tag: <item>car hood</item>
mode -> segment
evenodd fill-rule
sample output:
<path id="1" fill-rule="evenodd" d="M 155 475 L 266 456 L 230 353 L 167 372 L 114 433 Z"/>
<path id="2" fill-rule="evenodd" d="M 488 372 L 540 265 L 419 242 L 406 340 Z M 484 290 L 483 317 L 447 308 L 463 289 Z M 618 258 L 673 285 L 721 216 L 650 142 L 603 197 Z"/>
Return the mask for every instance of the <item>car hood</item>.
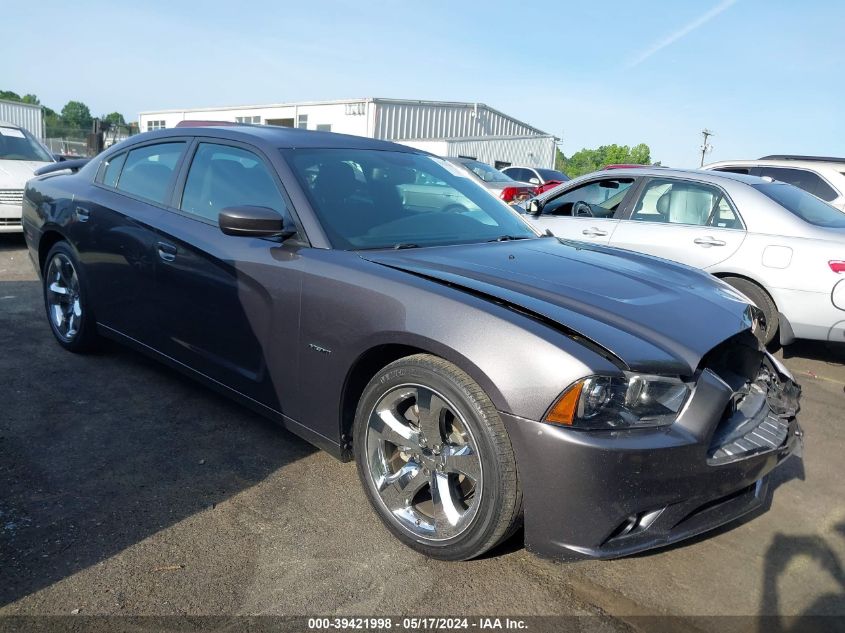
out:
<path id="1" fill-rule="evenodd" d="M 35 161 L 11 160 L 4 160 L 0 159 L 0 189 L 23 189 L 26 182 L 33 177 L 35 169 L 50 163 Z"/>
<path id="2" fill-rule="evenodd" d="M 631 370 L 686 376 L 694 372 L 703 356 L 720 342 L 752 326 L 752 313 L 745 298 L 725 284 L 700 271 L 656 258 L 617 249 L 550 238 L 391 251 L 372 251 L 359 253 L 364 259 L 433 280 L 506 304 L 586 338 L 608 351 Z"/>

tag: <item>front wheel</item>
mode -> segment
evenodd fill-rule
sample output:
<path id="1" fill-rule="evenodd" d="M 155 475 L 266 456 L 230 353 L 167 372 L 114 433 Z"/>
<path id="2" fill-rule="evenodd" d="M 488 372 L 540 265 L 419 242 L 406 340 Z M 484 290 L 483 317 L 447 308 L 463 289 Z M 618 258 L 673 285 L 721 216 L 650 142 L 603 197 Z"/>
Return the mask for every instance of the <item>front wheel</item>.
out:
<path id="1" fill-rule="evenodd" d="M 98 341 L 95 322 L 89 306 L 84 274 L 74 252 L 66 242 L 60 241 L 53 246 L 47 256 L 42 276 L 45 308 L 52 332 L 61 346 L 72 352 L 87 352 L 95 348 Z"/>
<path id="2" fill-rule="evenodd" d="M 468 375 L 452 364 L 431 355 L 420 354 L 399 360 L 387 366 L 370 381 L 359 403 L 353 432 L 355 453 L 359 475 L 372 505 L 389 530 L 405 544 L 431 557 L 447 560 L 464 560 L 478 556 L 513 534 L 521 522 L 522 498 L 512 446 L 499 414 L 485 393 Z"/>

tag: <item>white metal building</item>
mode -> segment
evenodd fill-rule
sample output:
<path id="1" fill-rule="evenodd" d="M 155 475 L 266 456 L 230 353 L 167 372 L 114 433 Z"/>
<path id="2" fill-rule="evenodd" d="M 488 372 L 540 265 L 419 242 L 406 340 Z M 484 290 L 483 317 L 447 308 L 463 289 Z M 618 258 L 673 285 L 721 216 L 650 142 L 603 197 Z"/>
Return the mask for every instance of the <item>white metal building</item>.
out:
<path id="1" fill-rule="evenodd" d="M 462 156 L 475 158 L 500 168 L 512 164 L 550 168 L 554 166 L 555 140 L 553 136 L 481 103 L 472 103 L 366 98 L 351 100 L 306 102 L 264 105 L 140 112 L 139 125 L 142 132 L 173 127 L 182 120 L 207 120 L 276 125 L 349 134 L 398 142 L 444 156 Z"/>
<path id="2" fill-rule="evenodd" d="M 0 100 L 0 121 L 13 124 L 25 129 L 39 139 L 44 139 L 44 123 L 43 110 L 41 105 L 37 105 L 4 100 Z"/>

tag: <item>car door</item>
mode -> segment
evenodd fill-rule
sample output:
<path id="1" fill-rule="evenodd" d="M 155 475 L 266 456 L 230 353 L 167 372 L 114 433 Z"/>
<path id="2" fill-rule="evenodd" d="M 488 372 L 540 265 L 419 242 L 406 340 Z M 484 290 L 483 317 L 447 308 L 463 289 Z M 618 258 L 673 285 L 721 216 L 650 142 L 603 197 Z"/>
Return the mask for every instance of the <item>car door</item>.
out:
<path id="1" fill-rule="evenodd" d="M 667 178 L 651 178 L 643 184 L 626 218 L 620 221 L 610 241 L 610 245 L 666 258 L 699 268 L 706 269 L 724 261 L 736 252 L 745 238 L 745 230 L 740 216 L 725 192 L 717 186 L 688 180 Z"/>
<path id="2" fill-rule="evenodd" d="M 620 215 L 631 195 L 635 179 L 630 177 L 606 178 L 594 179 L 567 189 L 546 201 L 539 216 L 532 219 L 541 230 L 548 229 L 556 236 L 574 240 L 605 244 L 609 241 L 619 221 Z"/>
<path id="3" fill-rule="evenodd" d="M 256 148 L 231 141 L 199 138 L 191 149 L 169 208 L 157 222 L 156 269 L 157 318 L 160 330 L 159 349 L 171 358 L 275 410 L 282 411 L 285 404 L 281 386 L 294 384 L 299 308 L 301 242 L 293 238 L 282 243 L 273 239 L 224 235 L 218 226 L 218 213 L 231 206 L 259 206 L 272 208 L 284 216 L 290 208 L 272 164 Z"/>
<path id="4" fill-rule="evenodd" d="M 152 228 L 170 196 L 177 171 L 187 146 L 186 138 L 169 138 L 135 146 L 125 151 L 110 155 L 102 162 L 86 199 L 76 199 L 74 209 L 78 249 L 92 289 L 93 309 L 99 324 L 149 345 L 155 335 L 154 284 L 155 232 Z"/>

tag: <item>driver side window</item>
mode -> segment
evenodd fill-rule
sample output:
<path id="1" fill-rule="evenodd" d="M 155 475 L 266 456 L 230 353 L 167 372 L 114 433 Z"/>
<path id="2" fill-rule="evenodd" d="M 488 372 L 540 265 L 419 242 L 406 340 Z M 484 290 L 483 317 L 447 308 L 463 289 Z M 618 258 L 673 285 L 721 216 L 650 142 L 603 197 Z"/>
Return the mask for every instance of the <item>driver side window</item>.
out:
<path id="1" fill-rule="evenodd" d="M 601 217 L 606 218 L 613 216 L 615 212 L 625 197 L 628 190 L 633 184 L 635 180 L 628 178 L 619 179 L 604 179 L 587 183 L 576 188 L 567 191 L 547 202 L 543 208 L 542 215 L 561 216 Z"/>

